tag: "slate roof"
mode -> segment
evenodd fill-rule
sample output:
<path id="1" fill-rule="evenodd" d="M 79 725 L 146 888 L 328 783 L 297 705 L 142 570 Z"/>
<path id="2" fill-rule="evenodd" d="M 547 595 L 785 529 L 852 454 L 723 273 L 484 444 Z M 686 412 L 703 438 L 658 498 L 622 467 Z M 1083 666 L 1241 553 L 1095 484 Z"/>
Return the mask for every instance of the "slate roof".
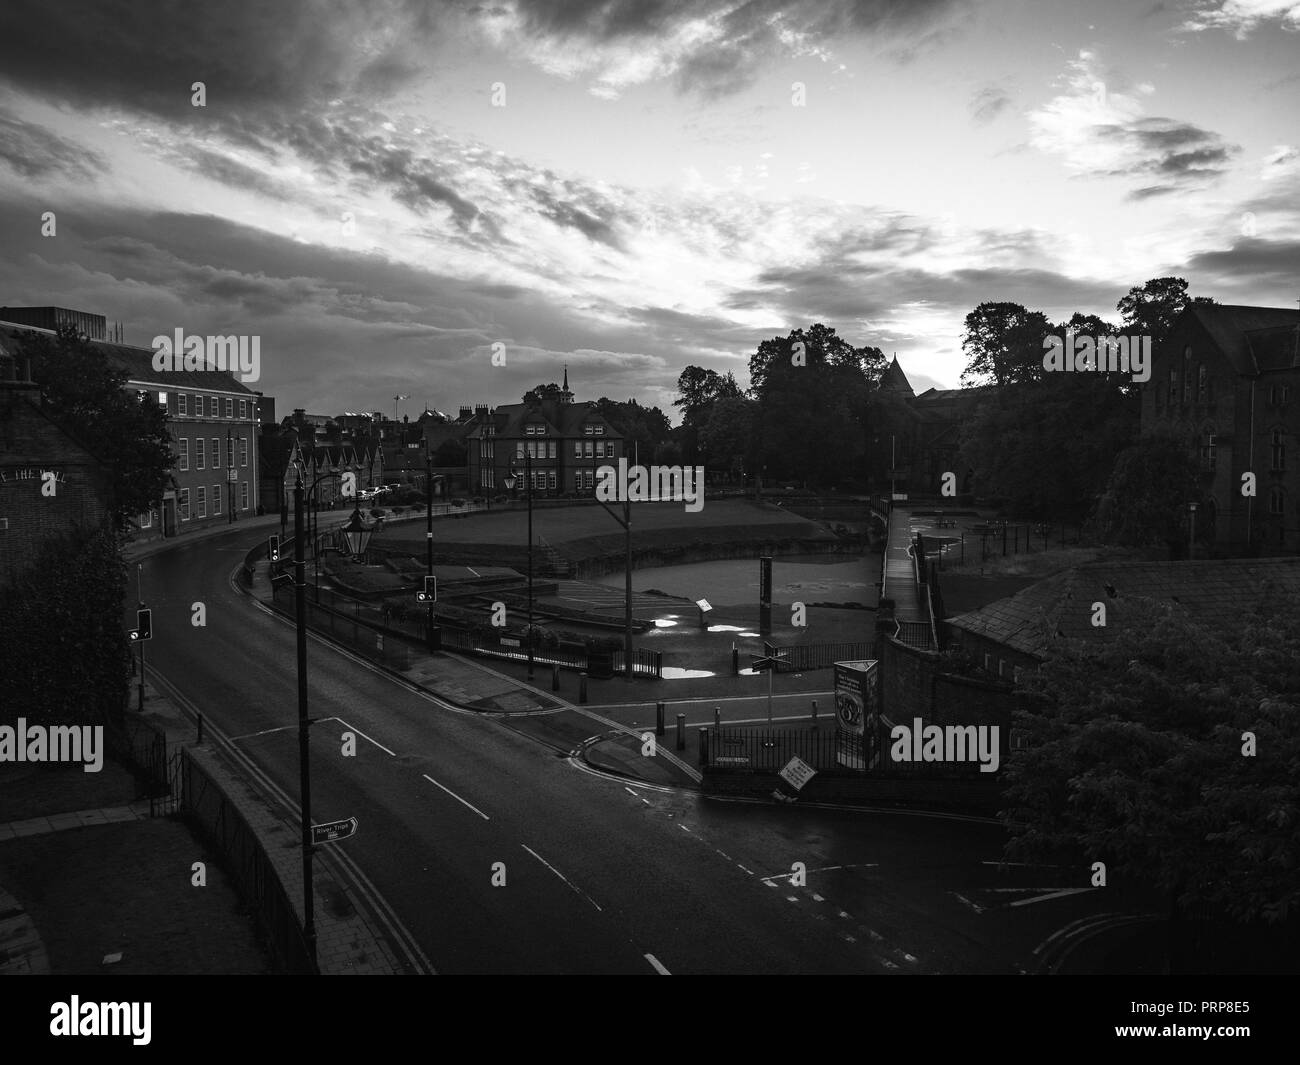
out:
<path id="1" fill-rule="evenodd" d="M 1177 604 L 1194 621 L 1213 625 L 1224 624 L 1254 606 L 1271 584 L 1292 595 L 1300 595 L 1300 558 L 1177 561 L 1173 562 L 1097 562 L 1083 564 L 1033 584 L 1014 595 L 946 620 L 945 624 L 1029 655 L 1043 657 L 1053 636 L 1098 640 L 1112 637 L 1123 628 L 1128 605 L 1138 597 Z M 1092 603 L 1103 602 L 1107 608 L 1107 625 L 1102 629 L 1091 624 Z"/>
<path id="2" fill-rule="evenodd" d="M 1194 316 L 1232 363 L 1239 374 L 1254 375 L 1261 369 L 1249 335 L 1257 331 L 1272 331 L 1280 327 L 1288 327 L 1300 324 L 1300 309 L 1273 308 L 1236 305 L 1211 305 L 1189 304 L 1182 313 Z"/>
<path id="3" fill-rule="evenodd" d="M 123 369 L 132 381 L 162 385 L 175 389 L 220 391 L 230 393 L 242 393 L 256 398 L 256 394 L 230 373 L 217 370 L 186 371 L 182 370 L 155 370 L 152 365 L 153 349 L 93 340 L 91 346 Z M 0 324 L 0 337 L 13 343 L 8 345 L 10 352 L 16 354 L 22 335 L 29 332 L 53 336 L 50 331 L 21 325 Z"/>
<path id="4" fill-rule="evenodd" d="M 879 385 L 881 390 L 903 392 L 913 396 L 914 390 L 901 367 L 895 355 L 882 374 Z"/>
<path id="5" fill-rule="evenodd" d="M 562 438 L 584 436 L 583 425 L 588 424 L 604 425 L 606 438 L 619 438 L 620 435 L 591 402 L 561 403 L 551 400 L 545 400 L 538 404 L 515 403 L 498 406 L 488 415 L 488 419 L 495 428 L 495 435 L 501 437 L 523 437 L 526 424 L 546 424 L 546 436 Z M 467 435 L 473 438 L 483 436 L 484 424 L 477 424 Z"/>

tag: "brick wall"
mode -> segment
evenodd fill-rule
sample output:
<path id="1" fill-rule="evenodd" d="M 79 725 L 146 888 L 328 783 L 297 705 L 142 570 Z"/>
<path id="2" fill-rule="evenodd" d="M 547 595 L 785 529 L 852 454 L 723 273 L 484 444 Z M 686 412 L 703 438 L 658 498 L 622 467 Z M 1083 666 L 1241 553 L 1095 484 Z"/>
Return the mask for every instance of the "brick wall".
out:
<path id="1" fill-rule="evenodd" d="M 0 518 L 7 519 L 8 529 L 0 529 L 0 580 L 9 580 L 33 561 L 42 542 L 53 535 L 77 529 L 95 530 L 107 527 L 107 472 L 90 454 L 41 413 L 34 400 L 35 390 L 11 387 L 0 388 L 0 488 Z M 41 470 L 55 470 L 60 476 L 53 496 L 42 495 Z"/>

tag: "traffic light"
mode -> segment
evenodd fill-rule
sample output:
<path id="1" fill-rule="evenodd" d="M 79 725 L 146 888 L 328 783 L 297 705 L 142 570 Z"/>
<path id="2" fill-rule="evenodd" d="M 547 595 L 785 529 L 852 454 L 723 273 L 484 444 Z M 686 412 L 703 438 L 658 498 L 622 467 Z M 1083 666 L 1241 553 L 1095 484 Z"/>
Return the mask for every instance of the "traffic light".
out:
<path id="1" fill-rule="evenodd" d="M 151 639 L 151 608 L 139 608 L 137 612 L 137 628 L 129 631 L 129 638 L 133 643 Z"/>
<path id="2" fill-rule="evenodd" d="M 418 603 L 431 603 L 436 602 L 437 598 L 436 583 L 436 577 L 432 576 L 425 576 L 423 579 L 423 589 L 417 592 L 416 597 Z"/>
<path id="3" fill-rule="evenodd" d="M 278 561 L 280 549 L 280 537 L 274 534 L 269 536 L 268 551 L 268 556 L 271 561 Z"/>

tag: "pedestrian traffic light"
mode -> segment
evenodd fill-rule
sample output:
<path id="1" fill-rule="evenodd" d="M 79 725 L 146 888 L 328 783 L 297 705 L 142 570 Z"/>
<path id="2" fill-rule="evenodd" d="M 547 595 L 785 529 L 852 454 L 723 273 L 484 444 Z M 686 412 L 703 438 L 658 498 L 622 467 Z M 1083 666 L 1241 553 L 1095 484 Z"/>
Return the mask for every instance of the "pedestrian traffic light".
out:
<path id="1" fill-rule="evenodd" d="M 129 636 L 132 643 L 151 639 L 151 608 L 142 608 L 137 610 L 137 628 L 130 631 Z"/>
<path id="2" fill-rule="evenodd" d="M 268 556 L 271 561 L 279 561 L 280 537 L 274 534 L 269 536 L 268 552 Z"/>
<path id="3" fill-rule="evenodd" d="M 417 592 L 416 598 L 418 603 L 431 603 L 436 602 L 437 598 L 436 585 L 436 576 L 425 576 L 423 579 L 423 589 Z"/>

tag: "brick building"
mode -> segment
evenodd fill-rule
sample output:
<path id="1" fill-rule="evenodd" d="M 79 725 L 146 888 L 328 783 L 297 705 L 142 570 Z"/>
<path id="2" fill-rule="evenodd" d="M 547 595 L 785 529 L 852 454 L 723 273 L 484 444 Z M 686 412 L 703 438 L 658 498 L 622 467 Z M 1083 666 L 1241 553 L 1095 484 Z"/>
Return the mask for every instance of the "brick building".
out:
<path id="1" fill-rule="evenodd" d="M 68 427 L 58 424 L 43 411 L 37 386 L 30 381 L 26 366 L 17 362 L 9 339 L 0 337 L 0 582 L 10 581 L 34 561 L 44 540 L 55 534 L 78 530 L 89 533 L 110 527 L 108 506 L 109 482 L 107 472 L 99 460 L 77 441 Z"/>
<path id="2" fill-rule="evenodd" d="M 1183 437 L 1199 462 L 1209 503 L 1196 514 L 1198 538 L 1226 553 L 1293 553 L 1300 547 L 1300 310 L 1232 305 L 1189 305 L 1178 317 L 1164 341 L 1155 347 L 1151 377 L 1141 388 L 1141 424 L 1144 432 L 1167 426 Z M 1255 473 L 1256 495 L 1242 496 L 1242 474 Z"/>

